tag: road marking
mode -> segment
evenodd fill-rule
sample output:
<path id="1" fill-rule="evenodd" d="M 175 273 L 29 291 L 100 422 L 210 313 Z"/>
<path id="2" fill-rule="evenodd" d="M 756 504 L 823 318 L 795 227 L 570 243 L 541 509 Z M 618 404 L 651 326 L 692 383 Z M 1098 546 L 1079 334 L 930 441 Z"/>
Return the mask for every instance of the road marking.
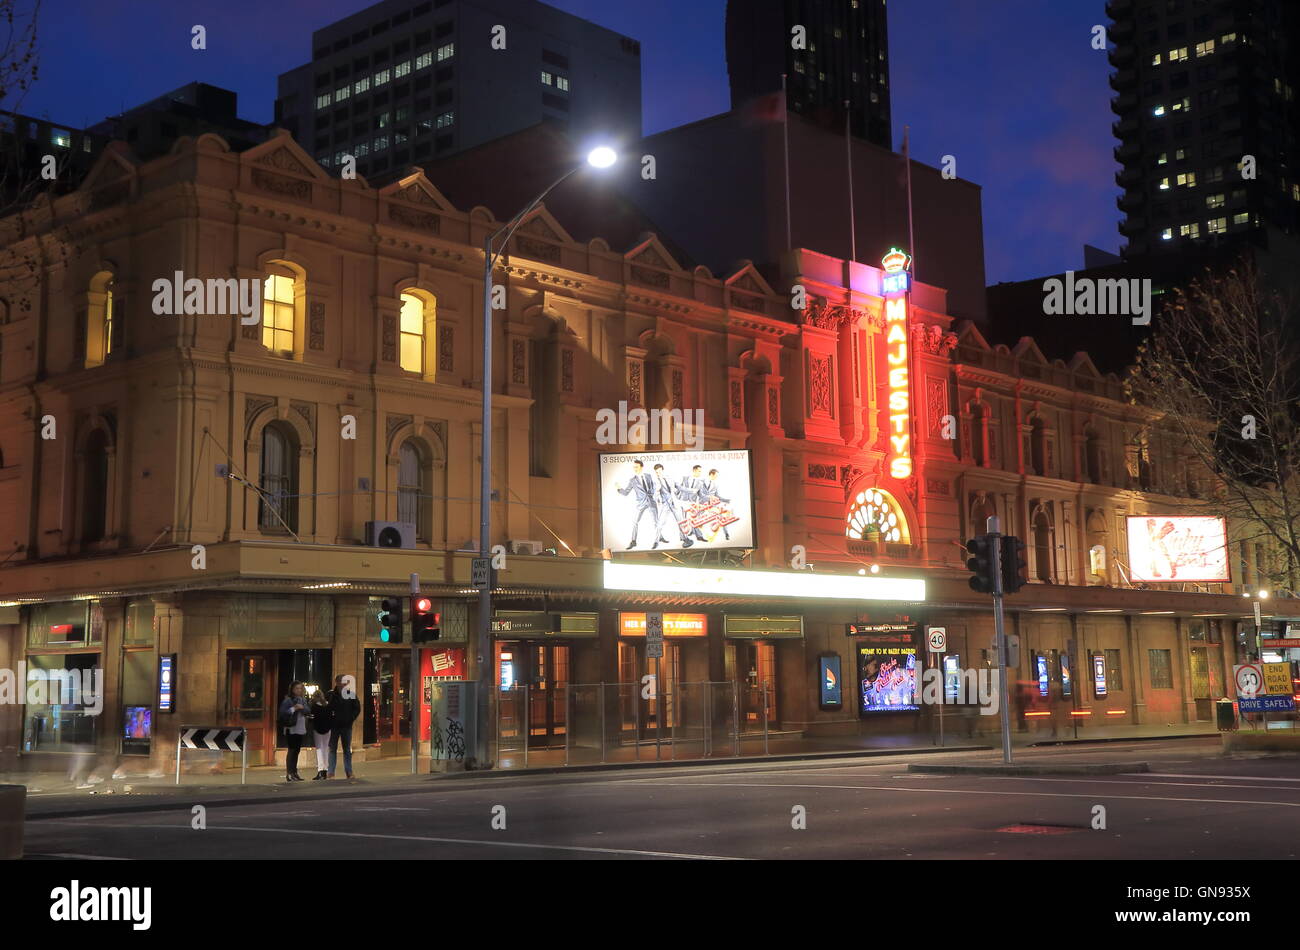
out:
<path id="1" fill-rule="evenodd" d="M 1179 778 L 1197 778 L 1208 779 L 1219 778 L 1228 779 L 1288 782 L 1300 783 L 1300 778 L 1286 778 L 1240 775 L 1210 775 L 1191 773 L 1152 773 L 1123 773 L 1127 774 L 1143 774 L 1151 776 L 1163 776 Z"/>
<path id="2" fill-rule="evenodd" d="M 1267 786 L 1263 786 L 1184 782 L 1153 782 L 1140 780 L 1151 777 L 1152 773 L 1122 773 L 1126 775 L 1130 775 L 1139 781 L 1123 781 L 1080 776 L 1069 778 L 1054 778 L 1030 775 L 1021 776 L 979 775 L 962 776 L 958 774 L 938 773 L 924 774 L 918 775 L 895 776 L 910 779 L 923 777 L 963 778 L 984 780 L 1067 783 L 1076 785 L 1087 784 L 1145 785 L 1163 787 L 1200 787 L 1222 789 L 1230 788 L 1253 789 L 1272 791 L 1284 791 L 1285 789 Z"/>
<path id="3" fill-rule="evenodd" d="M 322 836 L 422 842 L 552 850 L 575 852 L 721 861 L 742 861 L 751 859 L 737 857 L 628 849 L 572 846 L 518 842 L 384 834 L 240 826 L 208 825 L 207 831 L 235 831 L 259 833 L 275 833 Z M 106 825 L 100 824 L 96 827 L 109 827 L 129 830 L 144 829 L 190 831 L 189 825 L 152 825 L 138 824 Z M 80 824 L 74 820 L 57 819 L 49 820 L 46 824 Z"/>
<path id="4" fill-rule="evenodd" d="M 76 860 L 121 861 L 134 860 L 129 858 L 94 855 L 74 853 L 38 853 L 25 855 L 26 859 L 41 858 L 54 858 Z"/>
<path id="5" fill-rule="evenodd" d="M 992 796 L 1055 797 L 1120 800 L 1143 800 L 1207 804 L 1212 803 L 1254 805 L 1273 805 L 1287 807 L 1300 807 L 1300 802 L 1284 802 L 1163 797 L 1159 796 L 1099 795 L 1040 792 L 1006 791 L 992 791 L 934 788 L 913 788 L 893 786 L 829 785 L 780 784 L 775 783 L 658 783 L 655 787 L 673 787 L 696 788 L 708 787 L 731 788 L 755 788 L 804 789 L 906 791 L 939 794 L 959 794 Z"/>

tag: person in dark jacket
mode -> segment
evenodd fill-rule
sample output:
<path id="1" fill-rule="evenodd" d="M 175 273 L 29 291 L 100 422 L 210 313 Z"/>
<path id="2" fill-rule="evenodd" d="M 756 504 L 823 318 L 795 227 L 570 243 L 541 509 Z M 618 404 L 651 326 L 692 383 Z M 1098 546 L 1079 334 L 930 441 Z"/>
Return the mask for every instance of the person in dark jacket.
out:
<path id="1" fill-rule="evenodd" d="M 324 690 L 318 688 L 312 698 L 311 707 L 311 719 L 318 771 L 313 780 L 328 779 L 327 765 L 329 749 L 334 722 L 334 712 L 329 705 Z"/>
<path id="2" fill-rule="evenodd" d="M 333 719 L 328 760 L 328 777 L 334 777 L 336 770 L 338 749 L 341 743 L 343 749 L 345 774 L 348 779 L 353 779 L 351 739 L 353 724 L 360 714 L 361 708 L 360 703 L 355 694 L 354 682 L 351 677 L 341 675 L 336 677 L 333 690 L 329 693 L 328 704 L 333 714 Z"/>
<path id="3" fill-rule="evenodd" d="M 294 681 L 290 687 L 289 693 L 280 704 L 279 715 L 282 730 L 285 735 L 288 750 L 286 760 L 286 779 L 291 782 L 303 780 L 298 773 L 298 756 L 308 729 L 307 717 L 309 712 L 308 702 L 306 695 L 305 684 L 300 681 Z"/>

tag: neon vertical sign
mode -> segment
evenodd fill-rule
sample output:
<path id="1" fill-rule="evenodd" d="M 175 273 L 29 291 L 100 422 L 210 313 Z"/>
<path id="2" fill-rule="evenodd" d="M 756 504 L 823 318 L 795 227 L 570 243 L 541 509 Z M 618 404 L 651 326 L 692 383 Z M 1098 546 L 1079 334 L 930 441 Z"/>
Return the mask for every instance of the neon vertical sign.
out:
<path id="1" fill-rule="evenodd" d="M 896 247 L 881 260 L 884 271 L 885 315 L 889 434 L 889 471 L 892 478 L 908 479 L 913 472 L 910 444 L 910 393 L 908 341 L 908 311 L 906 293 L 909 286 L 907 268 L 910 264 L 909 256 Z"/>

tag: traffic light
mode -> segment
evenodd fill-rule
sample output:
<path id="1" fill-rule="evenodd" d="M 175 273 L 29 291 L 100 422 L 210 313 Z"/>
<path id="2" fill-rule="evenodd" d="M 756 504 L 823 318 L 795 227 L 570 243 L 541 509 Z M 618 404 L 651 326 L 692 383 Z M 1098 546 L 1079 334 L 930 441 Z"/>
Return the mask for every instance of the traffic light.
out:
<path id="1" fill-rule="evenodd" d="M 385 598 L 381 604 L 381 608 L 377 615 L 381 628 L 380 638 L 383 643 L 401 643 L 403 638 L 402 598 Z"/>
<path id="2" fill-rule="evenodd" d="M 421 643 L 440 639 L 440 613 L 433 611 L 433 603 L 430 598 L 420 595 L 413 595 L 411 599 L 411 615 L 412 643 Z"/>
<path id="3" fill-rule="evenodd" d="M 994 589 L 994 573 L 995 567 L 992 557 L 992 539 L 987 533 L 966 541 L 965 548 L 972 555 L 965 564 L 972 573 L 969 583 L 972 590 L 982 593 L 992 593 Z"/>
<path id="4" fill-rule="evenodd" d="M 1002 566 L 1003 592 L 1008 594 L 1017 592 L 1028 583 L 1026 544 L 1021 540 L 1013 536 L 1005 536 L 1002 540 L 1001 554 Z"/>

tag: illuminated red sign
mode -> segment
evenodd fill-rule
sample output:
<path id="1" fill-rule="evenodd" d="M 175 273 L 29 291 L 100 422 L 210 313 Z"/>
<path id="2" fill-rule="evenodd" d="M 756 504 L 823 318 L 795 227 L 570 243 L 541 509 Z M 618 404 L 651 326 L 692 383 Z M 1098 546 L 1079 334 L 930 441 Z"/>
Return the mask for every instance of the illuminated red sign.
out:
<path id="1" fill-rule="evenodd" d="M 910 385 L 908 364 L 907 303 L 905 296 L 886 299 L 885 310 L 889 437 L 889 471 L 892 478 L 908 479 L 913 472 L 910 448 Z"/>

